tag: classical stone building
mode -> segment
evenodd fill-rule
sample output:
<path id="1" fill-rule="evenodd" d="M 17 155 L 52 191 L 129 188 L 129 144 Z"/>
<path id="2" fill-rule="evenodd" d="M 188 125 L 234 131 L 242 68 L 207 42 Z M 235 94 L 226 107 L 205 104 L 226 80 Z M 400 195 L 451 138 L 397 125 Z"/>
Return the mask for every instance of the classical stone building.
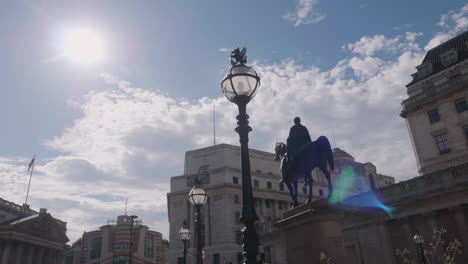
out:
<path id="1" fill-rule="evenodd" d="M 214 146 L 187 152 L 185 158 L 185 175 L 171 177 L 171 191 L 168 195 L 168 211 L 170 230 L 169 264 L 178 264 L 182 259 L 182 242 L 179 237 L 178 232 L 184 220 L 188 223 L 191 231 L 195 232 L 194 214 L 195 208 L 187 201 L 188 193 L 197 179 L 208 194 L 208 201 L 202 208 L 202 235 L 205 263 L 216 264 L 231 262 L 240 264 L 241 258 L 241 230 L 243 226 L 239 222 L 242 204 L 240 160 L 240 147 L 220 143 Z M 259 218 L 258 231 L 261 241 L 260 251 L 264 253 L 266 259 L 275 264 L 286 263 L 285 246 L 281 240 L 274 239 L 277 235 L 273 224 L 282 219 L 282 215 L 290 208 L 290 196 L 286 186 L 279 184 L 279 162 L 274 160 L 275 154 L 251 149 L 250 158 L 255 202 Z M 354 194 L 394 183 L 394 178 L 376 173 L 376 167 L 369 163 L 357 163 L 352 156 L 339 149 L 334 149 L 336 169 L 332 176 L 332 182 L 335 182 L 342 169 L 352 166 L 362 178 L 363 185 L 351 190 Z M 314 182 L 313 193 L 315 199 L 328 196 L 327 182 L 318 170 L 313 171 Z M 188 244 L 188 262 L 195 260 L 196 248 L 196 239 L 194 234 Z M 300 200 L 304 203 L 307 189 L 301 187 Z"/>
<path id="2" fill-rule="evenodd" d="M 456 166 L 465 163 L 468 159 L 467 141 L 468 137 L 468 106 L 467 102 L 468 94 L 468 31 L 467 31 L 451 39 L 428 51 L 422 62 L 417 68 L 417 72 L 412 75 L 413 79 L 407 86 L 407 92 L 410 97 L 402 102 L 403 108 L 401 116 L 405 118 L 420 171 L 422 175 Z"/>
<path id="3" fill-rule="evenodd" d="M 163 244 L 162 234 L 158 232 L 150 230 L 135 216 L 122 215 L 117 217 L 117 221 L 108 221 L 108 224 L 102 226 L 97 230 L 84 233 L 81 239 L 73 245 L 72 253 L 67 254 L 67 264 L 128 264 L 130 259 L 132 264 L 166 264 L 166 251 Z"/>
<path id="4" fill-rule="evenodd" d="M 0 198 L 0 264 L 61 264 L 68 239 L 66 235 L 66 223 L 54 218 L 48 213 L 46 209 L 40 209 L 39 213 L 30 209 L 27 204 L 20 205 L 4 200 Z"/>
<path id="5" fill-rule="evenodd" d="M 320 252 L 324 251 L 338 263 L 348 263 L 352 264 L 373 263 L 391 264 L 400 263 L 400 259 L 394 254 L 396 249 L 408 249 L 417 258 L 417 247 L 413 238 L 418 232 L 426 239 L 422 246 L 428 251 L 434 229 L 447 228 L 444 239 L 447 245 L 450 241 L 459 240 L 462 245 L 462 253 L 456 257 L 455 263 L 468 263 L 468 114 L 466 100 L 468 93 L 468 31 L 467 31 L 428 51 L 417 73 L 413 74 L 413 81 L 407 86 L 409 98 L 403 102 L 403 110 L 401 114 L 406 120 L 419 168 L 422 176 L 370 192 L 354 195 L 342 203 L 332 204 L 316 201 L 312 205 L 299 207 L 286 213 L 283 219 L 275 225 L 280 231 L 280 239 L 285 241 L 288 263 L 303 264 L 319 263 Z M 380 209 L 377 203 L 374 207 L 363 206 L 363 202 L 376 197 L 385 205 L 394 209 L 389 212 Z"/>

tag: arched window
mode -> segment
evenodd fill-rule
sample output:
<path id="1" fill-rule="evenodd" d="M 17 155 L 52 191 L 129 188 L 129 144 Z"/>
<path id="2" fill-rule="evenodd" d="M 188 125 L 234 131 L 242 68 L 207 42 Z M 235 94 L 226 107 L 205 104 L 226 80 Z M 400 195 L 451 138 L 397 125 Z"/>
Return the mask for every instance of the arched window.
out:
<path id="1" fill-rule="evenodd" d="M 375 187 L 375 183 L 374 178 L 372 174 L 369 174 L 369 181 L 371 189 L 371 190 L 375 190 L 376 189 Z"/>

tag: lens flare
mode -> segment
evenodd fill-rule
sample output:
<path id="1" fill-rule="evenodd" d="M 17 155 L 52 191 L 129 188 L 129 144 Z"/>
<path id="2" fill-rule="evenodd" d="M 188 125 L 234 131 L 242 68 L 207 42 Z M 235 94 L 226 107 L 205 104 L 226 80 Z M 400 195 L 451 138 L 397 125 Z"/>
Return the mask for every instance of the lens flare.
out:
<path id="1" fill-rule="evenodd" d="M 392 215 L 394 208 L 387 206 L 380 201 L 376 195 L 362 179 L 361 175 L 356 174 L 353 167 L 346 167 L 339 175 L 332 193 L 328 201 L 332 204 L 338 204 L 347 205 L 355 207 L 368 208 L 379 208 L 385 211 L 388 215 Z M 369 190 L 369 191 L 358 194 L 351 193 L 353 189 L 362 190 Z"/>

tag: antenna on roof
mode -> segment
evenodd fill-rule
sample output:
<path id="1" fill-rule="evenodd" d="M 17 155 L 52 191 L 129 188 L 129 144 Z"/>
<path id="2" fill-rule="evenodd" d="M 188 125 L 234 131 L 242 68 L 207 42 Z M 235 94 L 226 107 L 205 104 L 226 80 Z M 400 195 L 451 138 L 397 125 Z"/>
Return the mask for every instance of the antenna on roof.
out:
<path id="1" fill-rule="evenodd" d="M 334 130 L 332 127 L 332 134 L 334 143 L 334 147 L 332 148 L 337 148 L 336 143 L 335 135 Z"/>
<path id="2" fill-rule="evenodd" d="M 213 145 L 216 145 L 216 117 L 215 112 L 216 114 L 215 109 L 215 103 L 213 103 Z"/>
<path id="3" fill-rule="evenodd" d="M 125 216 L 127 216 L 127 205 L 128 199 L 126 196 L 125 207 Z"/>

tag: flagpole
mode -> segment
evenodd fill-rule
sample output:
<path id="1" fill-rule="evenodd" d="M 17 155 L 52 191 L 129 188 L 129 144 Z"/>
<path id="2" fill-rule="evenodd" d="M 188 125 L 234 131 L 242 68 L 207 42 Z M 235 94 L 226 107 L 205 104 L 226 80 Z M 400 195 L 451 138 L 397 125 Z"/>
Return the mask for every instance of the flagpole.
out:
<path id="1" fill-rule="evenodd" d="M 27 204 L 28 200 L 28 199 L 30 188 L 31 181 L 34 167 L 35 163 L 35 159 L 36 155 L 34 155 L 34 158 L 33 158 L 31 167 L 30 174 L 29 182 L 27 192 L 25 204 Z"/>

